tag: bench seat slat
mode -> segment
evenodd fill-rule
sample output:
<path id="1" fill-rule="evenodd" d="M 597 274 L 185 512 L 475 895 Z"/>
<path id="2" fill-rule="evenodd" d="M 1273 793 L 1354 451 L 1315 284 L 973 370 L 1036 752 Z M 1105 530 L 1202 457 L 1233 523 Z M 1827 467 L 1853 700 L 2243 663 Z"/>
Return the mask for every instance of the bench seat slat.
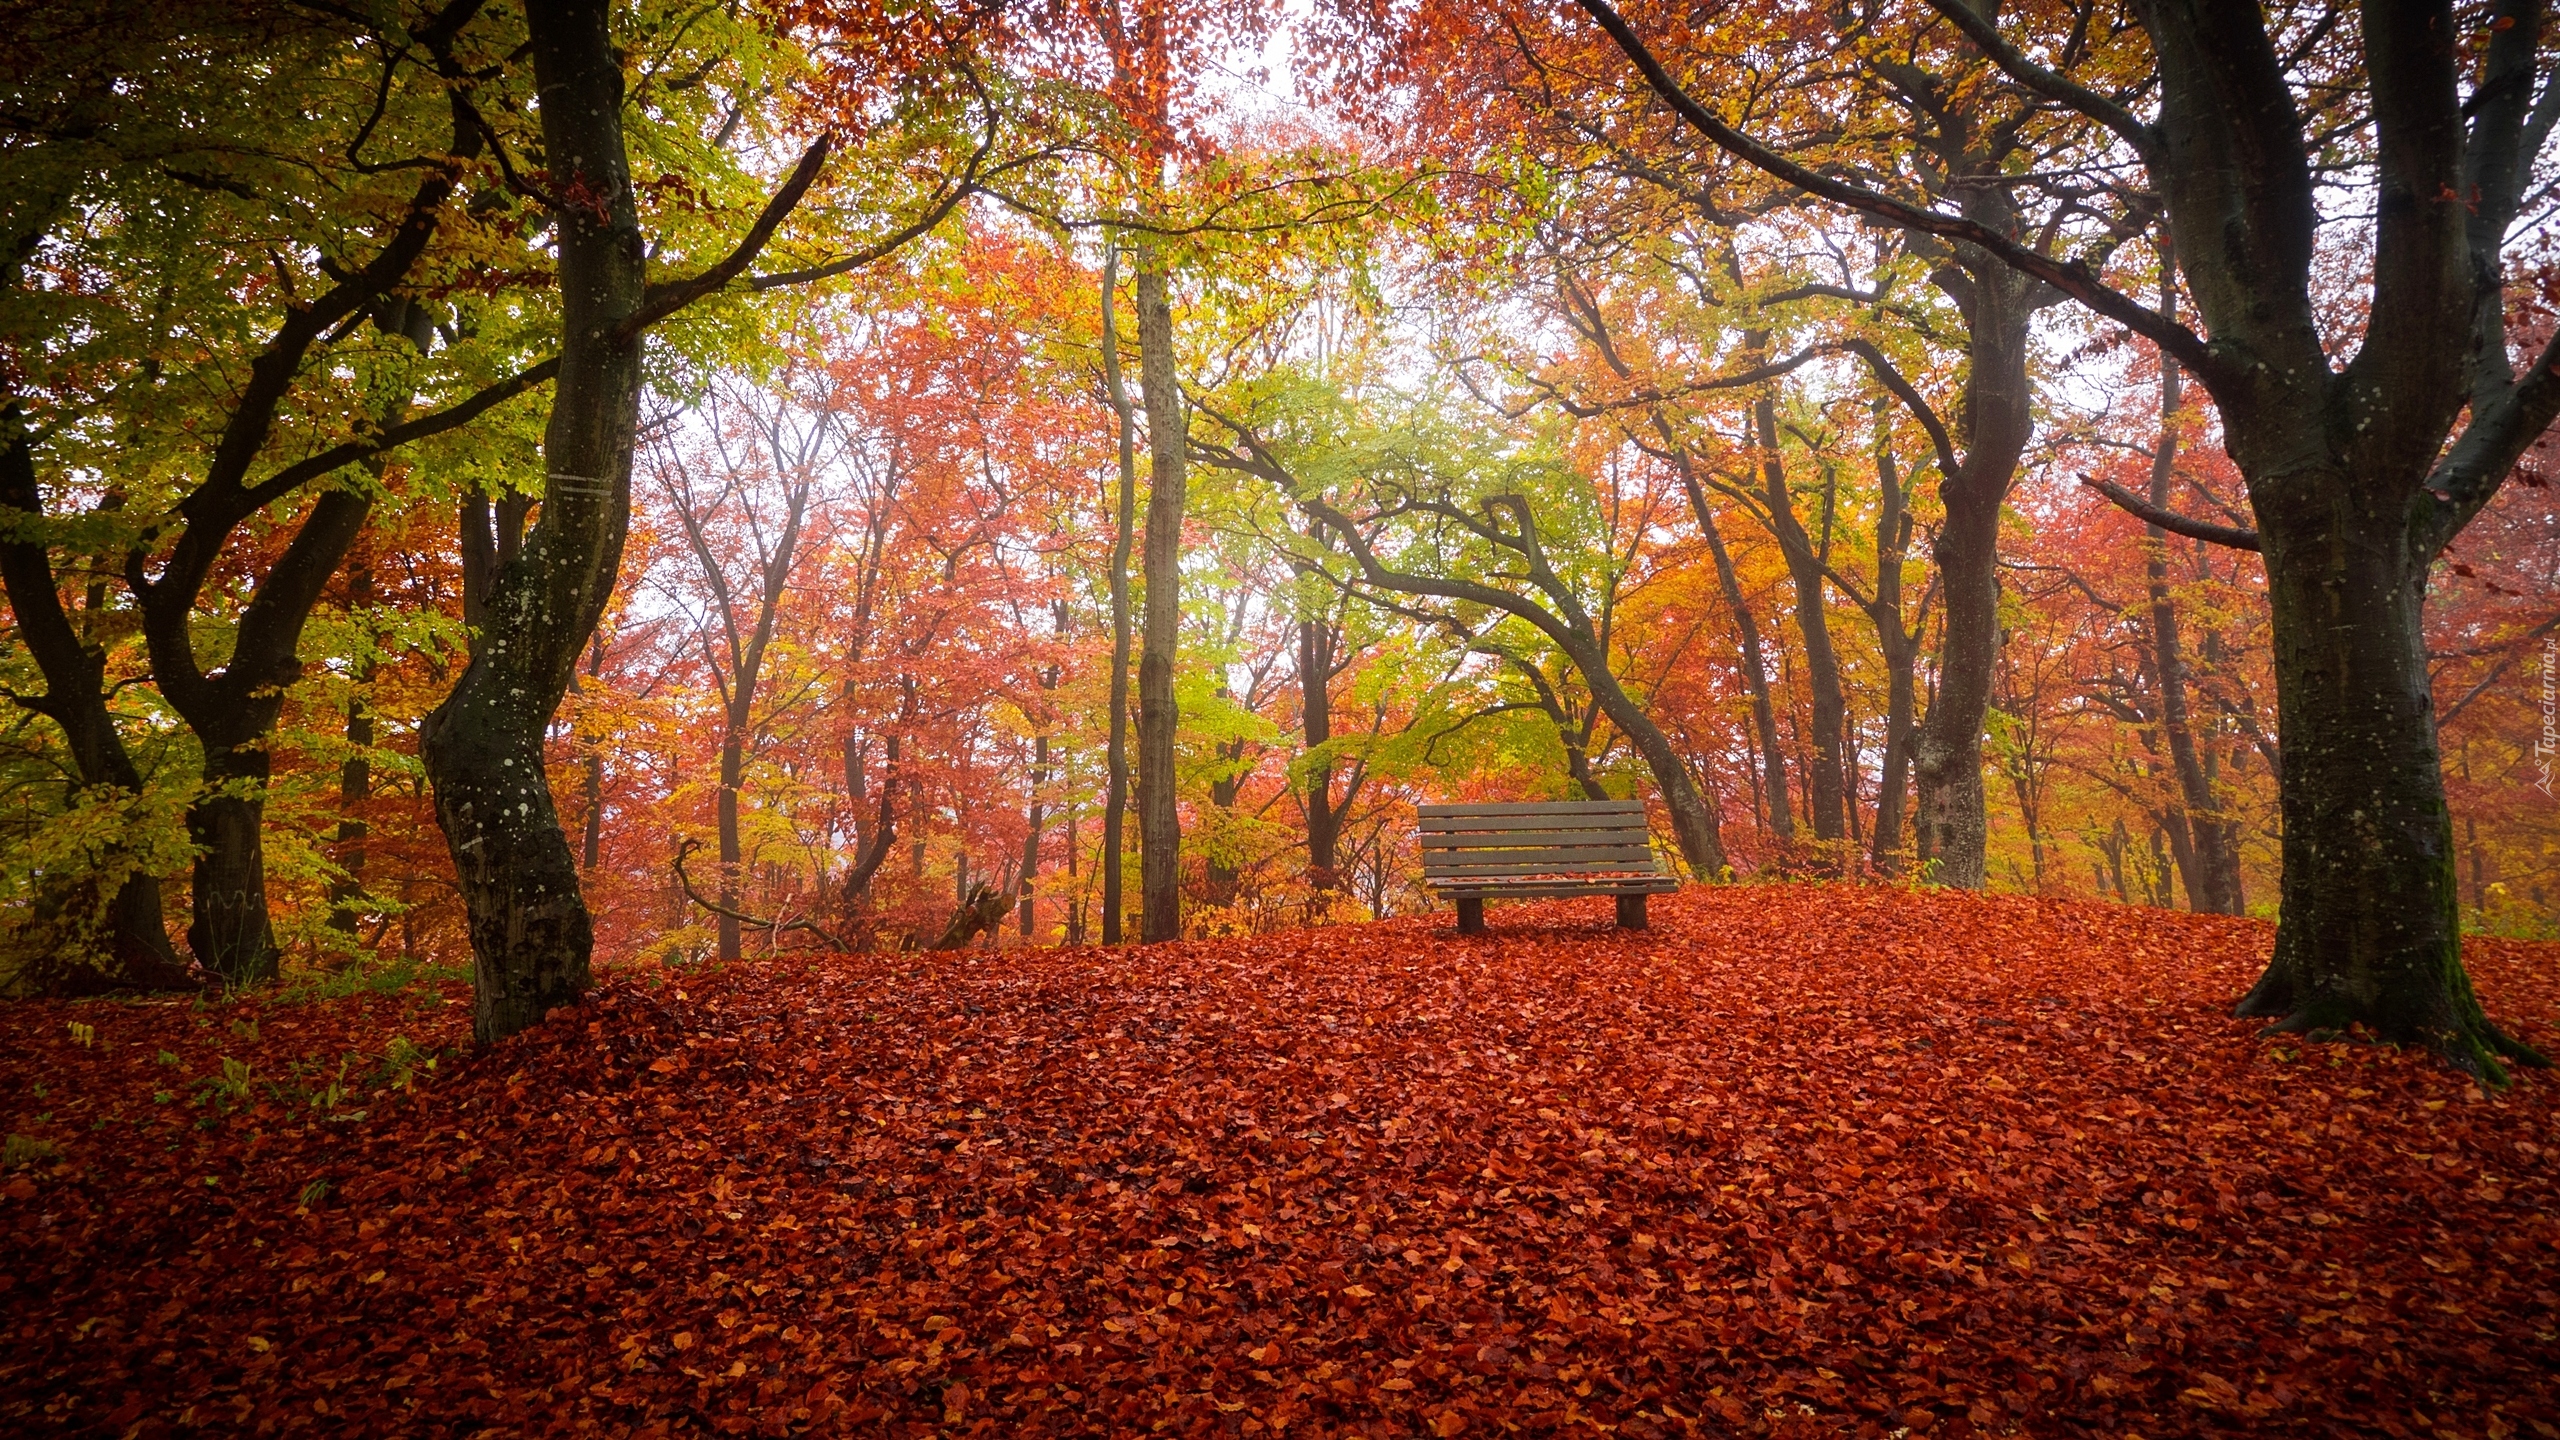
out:
<path id="1" fill-rule="evenodd" d="M 1446 802 L 1442 805 L 1416 805 L 1413 809 L 1424 815 L 1585 815 L 1602 810 L 1644 810 L 1642 799 L 1487 799 L 1487 802 Z"/>
<path id="2" fill-rule="evenodd" d="M 1648 862 L 1618 860 L 1595 862 L 1557 862 L 1495 863 L 1470 867 L 1426 870 L 1425 879 L 1433 884 L 1462 883 L 1484 877 L 1513 876 L 1561 876 L 1660 875 L 1661 871 Z"/>
<path id="3" fill-rule="evenodd" d="M 1424 820 L 1416 829 L 1420 834 L 1450 834 L 1495 833 L 1524 830 L 1613 830 L 1645 827 L 1644 816 L 1631 812 L 1620 813 L 1555 816 L 1504 816 L 1473 818 L 1448 817 Z"/>
<path id="4" fill-rule="evenodd" d="M 1636 878 L 1620 881 L 1602 880 L 1597 882 L 1554 885 L 1527 880 L 1514 884 L 1466 884 L 1435 887 L 1447 898 L 1521 899 L 1536 898 L 1557 898 L 1601 894 L 1643 894 L 1670 893 L 1678 889 L 1678 882 L 1667 877 L 1657 877 L 1652 879 Z"/>
<path id="5" fill-rule="evenodd" d="M 1532 864 L 1614 865 L 1620 868 L 1655 869 L 1651 848 L 1639 845 L 1602 847 L 1446 852 L 1430 852 L 1423 857 L 1425 868 L 1436 871 L 1462 869 L 1474 866 Z"/>
<path id="6" fill-rule="evenodd" d="M 1649 831 L 1641 826 L 1624 826 L 1604 829 L 1576 830 L 1518 830 L 1483 833 L 1446 833 L 1424 832 L 1418 836 L 1421 848 L 1426 851 L 1486 850 L 1529 847 L 1584 847 L 1649 843 Z"/>

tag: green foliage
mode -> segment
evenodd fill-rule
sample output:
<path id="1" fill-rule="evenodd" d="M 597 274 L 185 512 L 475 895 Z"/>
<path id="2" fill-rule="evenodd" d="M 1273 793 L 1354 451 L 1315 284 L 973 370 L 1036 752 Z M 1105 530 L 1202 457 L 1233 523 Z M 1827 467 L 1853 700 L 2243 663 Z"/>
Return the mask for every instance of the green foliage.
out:
<path id="1" fill-rule="evenodd" d="M 14 1133 L 6 1135 L 5 1142 L 0 1142 L 0 1170 L 17 1170 L 34 1168 L 58 1161 L 61 1154 L 58 1146 L 50 1141 Z"/>

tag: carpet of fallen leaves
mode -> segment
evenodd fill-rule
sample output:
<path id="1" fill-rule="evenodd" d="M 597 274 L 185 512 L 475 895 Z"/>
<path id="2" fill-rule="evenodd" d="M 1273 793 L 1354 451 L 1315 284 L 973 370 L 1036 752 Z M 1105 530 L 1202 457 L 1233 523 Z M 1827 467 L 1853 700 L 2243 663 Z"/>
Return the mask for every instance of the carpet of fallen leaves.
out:
<path id="1" fill-rule="evenodd" d="M 629 968 L 524 1039 L 473 1056 L 461 987 L 306 1003 L 17 1005 L 0 1073 L 14 1160 L 0 1205 L 0 1429 L 13 1434 L 1042 1433 L 1816 1435 L 2560 1435 L 2560 1239 L 2553 1076 L 2492 1096 L 2414 1053 L 2265 1041 L 2226 1013 L 2269 943 L 2265 925 L 2112 907 L 1791 885 L 1692 892 L 1658 901 L 1652 932 L 1614 932 L 1599 901 L 1496 910 L 1494 934 L 1461 939 L 1442 916 L 1244 941 L 940 958 L 782 956 L 713 972 Z M 2560 1039 L 2560 947 L 2478 942 L 2468 953 L 2488 1008 L 2549 1049 Z"/>

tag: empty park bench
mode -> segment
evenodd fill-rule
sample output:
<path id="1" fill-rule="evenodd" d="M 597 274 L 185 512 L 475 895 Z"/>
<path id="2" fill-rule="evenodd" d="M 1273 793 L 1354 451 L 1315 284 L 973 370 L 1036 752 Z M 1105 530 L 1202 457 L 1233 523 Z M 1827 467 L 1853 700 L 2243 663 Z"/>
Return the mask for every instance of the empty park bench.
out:
<path id="1" fill-rule="evenodd" d="M 1647 928 L 1646 896 L 1675 889 L 1679 882 L 1658 865 L 1652 850 L 1642 801 L 1420 805 L 1418 832 L 1427 884 L 1456 903 L 1460 933 L 1484 933 L 1484 901 L 1607 894 L 1617 897 L 1617 924 L 1630 930 Z"/>

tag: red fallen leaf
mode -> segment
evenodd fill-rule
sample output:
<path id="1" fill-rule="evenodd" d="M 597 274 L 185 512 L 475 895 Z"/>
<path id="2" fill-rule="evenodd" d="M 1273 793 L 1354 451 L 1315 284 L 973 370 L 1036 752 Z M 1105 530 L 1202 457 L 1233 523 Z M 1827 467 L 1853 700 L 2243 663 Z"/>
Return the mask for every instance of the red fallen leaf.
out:
<path id="1" fill-rule="evenodd" d="M 1889 1427 L 2300 1436 L 2382 1427 L 2458 1388 L 2511 1430 L 2559 1407 L 2537 1293 L 2560 1289 L 2554 1086 L 2480 1094 L 2418 1055 L 2266 1042 L 2225 1012 L 2264 957 L 2264 924 L 2121 908 L 1854 887 L 1777 886 L 1666 896 L 1648 933 L 1618 934 L 1592 904 L 1523 908 L 1521 931 L 1461 945 L 1425 921 L 1126 951 L 1004 951 L 932 970 L 871 955 L 688 975 L 689 999 L 612 979 L 562 1025 L 357 1102 L 361 1121 L 155 1105 L 171 1075 L 218 1074 L 226 1052 L 278 1077 L 388 1044 L 464 1045 L 468 1008 L 247 1002 L 265 1034 L 258 1051 L 182 1009 L 94 1009 L 95 1051 L 43 1038 L 0 1050 L 0 1094 L 44 1083 L 66 1171 L 0 1222 L 2 1432 L 168 1430 L 212 1381 L 189 1376 L 210 1336 L 274 1337 L 269 1355 L 221 1343 L 247 1428 L 317 1414 L 345 1433 L 406 1433 L 431 1412 L 522 1431 L 638 1432 L 682 1413 L 710 1428 L 806 1403 L 814 1432 L 920 1431 L 946 1421 L 1013 1436 L 1255 1422 L 1290 1434 L 1474 1432 L 1594 1423 L 1681 1431 L 1655 1396 L 1719 1429 L 1826 1436 L 1899 1412 Z M 2465 957 L 2492 1011 L 2547 1048 L 2560 1012 L 2560 950 L 2479 939 Z M 29 1004 L 13 1034 L 61 1035 L 55 1011 Z M 702 1066 L 632 1083 L 689 1044 Z"/>

